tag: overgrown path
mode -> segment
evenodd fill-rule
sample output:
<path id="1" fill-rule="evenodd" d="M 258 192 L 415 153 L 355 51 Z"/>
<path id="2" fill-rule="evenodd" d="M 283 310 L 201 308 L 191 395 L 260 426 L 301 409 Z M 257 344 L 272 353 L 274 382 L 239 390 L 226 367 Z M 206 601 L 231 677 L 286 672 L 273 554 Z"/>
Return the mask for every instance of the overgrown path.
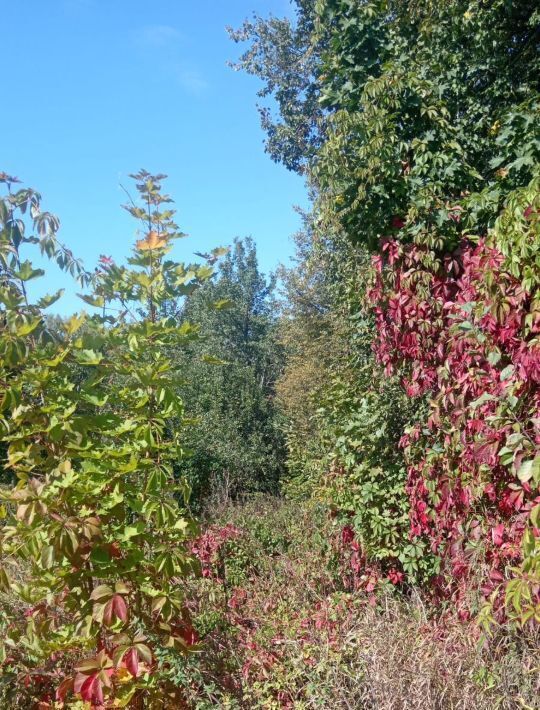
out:
<path id="1" fill-rule="evenodd" d="M 193 687 L 194 707 L 291 708 L 337 708 L 361 710 L 450 709 L 537 708 L 539 677 L 537 663 L 524 641 L 510 638 L 483 651 L 478 627 L 471 623 L 460 623 L 442 608 L 434 612 L 414 590 L 405 596 L 390 592 L 374 596 L 351 589 L 347 559 L 339 536 L 324 511 L 309 503 L 258 496 L 241 505 L 229 505 L 213 516 L 200 544 L 206 577 L 197 586 L 195 623 L 210 653 L 190 659 L 184 673 L 198 678 Z"/>

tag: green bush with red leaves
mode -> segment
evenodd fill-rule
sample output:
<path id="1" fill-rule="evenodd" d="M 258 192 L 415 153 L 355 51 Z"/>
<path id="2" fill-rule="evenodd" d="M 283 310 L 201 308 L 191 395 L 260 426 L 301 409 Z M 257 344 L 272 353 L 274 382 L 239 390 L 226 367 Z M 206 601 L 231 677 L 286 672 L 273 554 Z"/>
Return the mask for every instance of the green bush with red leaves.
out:
<path id="1" fill-rule="evenodd" d="M 373 287 L 362 295 L 375 312 L 374 351 L 386 374 L 399 378 L 408 397 L 421 403 L 415 418 L 404 428 L 400 444 L 406 469 L 405 494 L 409 511 L 409 538 L 440 559 L 440 573 L 432 575 L 428 586 L 437 598 L 452 598 L 463 619 L 482 610 L 482 619 L 535 624 L 540 621 L 538 549 L 540 489 L 538 344 L 539 282 L 538 266 L 540 173 L 538 11 L 535 2 L 408 2 L 402 3 L 320 0 L 315 11 L 316 34 L 322 45 L 319 80 L 321 103 L 329 108 L 324 139 L 311 172 L 320 191 L 319 208 L 327 229 L 342 231 L 352 243 L 373 253 Z M 382 471 L 376 482 L 384 512 L 384 492 L 389 482 Z"/>
<path id="2" fill-rule="evenodd" d="M 1 173 L 0 180 L 5 189 L 0 202 L 0 380 L 2 384 L 0 411 L 1 438 L 7 448 L 6 469 L 17 481 L 11 490 L 2 490 L 6 518 L 0 531 L 1 559 L 0 586 L 10 599 L 4 615 L 0 649 L 6 702 L 18 707 L 52 707 L 84 701 L 95 708 L 111 706 L 179 707 L 178 690 L 159 673 L 157 655 L 163 648 L 182 655 L 197 649 L 184 592 L 185 579 L 198 568 L 189 547 L 195 528 L 185 506 L 189 490 L 173 473 L 173 465 L 182 455 L 183 406 L 176 393 L 180 376 L 168 353 L 197 337 L 196 327 L 161 316 L 163 304 L 188 296 L 213 274 L 209 265 L 179 265 L 168 256 L 175 239 L 182 237 L 161 187 L 162 176 L 141 171 L 134 176 L 141 206 L 132 201 L 126 208 L 139 222 L 140 232 L 126 267 L 103 256 L 95 273 L 89 276 L 57 238 L 58 220 L 41 210 L 39 194 L 19 187 L 17 179 Z M 74 274 L 87 289 L 82 300 L 96 309 L 93 316 L 82 313 L 65 321 L 56 330 L 48 329 L 43 312 L 61 293 L 31 302 L 32 281 L 43 275 L 28 259 L 33 248 Z"/>

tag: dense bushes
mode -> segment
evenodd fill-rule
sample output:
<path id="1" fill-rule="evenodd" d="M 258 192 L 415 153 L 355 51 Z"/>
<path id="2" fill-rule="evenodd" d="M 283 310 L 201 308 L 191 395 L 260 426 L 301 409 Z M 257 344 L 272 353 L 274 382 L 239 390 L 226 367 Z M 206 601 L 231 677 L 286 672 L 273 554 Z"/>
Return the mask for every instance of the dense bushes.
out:
<path id="1" fill-rule="evenodd" d="M 134 176 L 142 202 L 126 207 L 143 228 L 126 267 L 104 256 L 91 276 L 56 239 L 58 221 L 40 209 L 40 197 L 1 173 L 7 192 L 0 201 L 0 444 L 16 486 L 3 492 L 2 567 L 2 696 L 10 705 L 89 702 L 91 706 L 300 707 L 531 707 L 538 691 L 534 659 L 540 615 L 540 175 L 538 11 L 531 0 L 482 2 L 298 0 L 299 22 L 254 20 L 233 37 L 253 41 L 240 63 L 267 81 L 261 95 L 275 94 L 280 115 L 261 112 L 272 156 L 308 176 L 315 206 L 297 240 L 298 263 L 282 273 L 287 302 L 277 320 L 273 281 L 260 275 L 253 243 L 237 241 L 211 281 L 220 250 L 202 256 L 207 264 L 182 266 L 166 257 L 179 232 L 159 177 L 142 171 Z M 49 327 L 42 313 L 61 293 L 31 303 L 27 283 L 43 274 L 25 256 L 34 245 L 91 290 L 81 298 L 100 313 L 77 316 Z M 199 534 L 186 511 L 191 479 L 198 503 L 278 489 L 287 441 L 289 481 L 282 488 L 293 503 L 261 502 L 213 512 Z M 471 619 L 479 618 L 496 642 L 473 647 L 481 632 Z M 201 638 L 206 649 L 200 658 L 191 656 Z"/>
<path id="2" fill-rule="evenodd" d="M 6 702 L 21 708 L 79 697 L 97 707 L 113 701 L 122 704 L 145 702 L 148 707 L 164 707 L 164 697 L 177 706 L 179 696 L 156 660 L 161 649 L 186 653 L 194 641 L 181 582 L 196 566 L 188 545 L 194 526 L 184 511 L 185 486 L 174 479 L 173 464 L 181 455 L 182 428 L 171 429 L 170 420 L 183 417 L 183 405 L 176 393 L 177 373 L 166 353 L 197 336 L 193 327 L 157 315 L 162 304 L 192 291 L 212 275 L 208 266 L 185 267 L 166 258 L 174 239 L 180 236 L 171 211 L 162 206 L 171 199 L 161 193 L 161 177 L 142 172 L 135 176 L 144 207 L 129 205 L 128 210 L 142 222 L 143 231 L 125 268 L 104 257 L 96 274 L 90 280 L 56 238 L 57 220 L 40 211 L 39 197 L 29 190 L 12 191 L 14 178 L 0 176 L 8 191 L 0 203 L 1 300 L 3 305 L 1 326 L 2 440 L 7 443 L 7 467 L 17 475 L 18 484 L 2 494 L 8 513 L 1 531 L 2 558 L 1 589 L 10 594 L 7 616 L 3 614 L 1 655 Z M 74 316 L 65 322 L 61 335 L 47 332 L 41 310 L 55 300 L 46 296 L 33 306 L 29 301 L 27 282 L 43 274 L 24 256 L 35 244 L 94 288 L 83 300 L 101 310 L 101 316 Z M 22 216 L 28 211 L 31 219 L 26 226 Z M 24 230 L 34 226 L 35 236 Z"/>
<path id="3" fill-rule="evenodd" d="M 540 502 L 538 463 L 538 374 L 536 364 L 537 319 L 534 298 L 505 267 L 504 258 L 496 248 L 481 241 L 475 246 L 463 245 L 438 273 L 424 266 L 426 253 L 420 249 L 388 244 L 387 257 L 392 265 L 393 286 L 383 289 L 382 276 L 372 294 L 379 304 L 377 352 L 390 368 L 400 363 L 405 373 L 404 386 L 412 398 L 428 390 L 432 392 L 427 425 L 411 427 L 402 440 L 409 462 L 408 490 L 411 501 L 411 531 L 415 537 L 427 536 L 433 550 L 442 553 L 454 587 L 459 593 L 462 614 L 469 614 L 470 596 L 480 560 L 486 568 L 481 577 L 483 596 L 489 596 L 503 585 L 509 571 L 522 557 L 521 544 L 531 509 Z M 515 580 L 508 588 L 509 614 L 524 621 L 537 615 L 537 571 L 533 564 L 526 572 L 510 571 Z M 524 228 L 524 239 L 538 239 L 523 213 L 517 215 Z M 536 555 L 533 538 L 527 556 L 533 561 Z M 500 599 L 492 597 L 501 620 Z M 530 197 L 539 193 L 532 187 Z"/>
<path id="4" fill-rule="evenodd" d="M 351 323 L 340 333 L 349 343 L 328 360 L 326 386 L 311 409 L 327 455 L 330 502 L 339 519 L 356 521 L 352 533 L 371 580 L 373 561 L 399 560 L 396 575 L 406 572 L 405 581 L 431 579 L 430 588 L 437 596 L 456 595 L 463 618 L 490 596 L 498 619 L 510 616 L 525 621 L 538 615 L 537 587 L 538 418 L 537 350 L 539 105 L 538 12 L 533 2 L 454 3 L 323 0 L 298 4 L 299 30 L 277 33 L 275 25 L 254 23 L 244 28 L 253 45 L 243 58 L 244 68 L 264 79 L 267 93 L 276 93 L 279 113 L 268 133 L 272 155 L 294 169 L 306 168 L 315 197 L 313 254 L 324 245 L 327 277 L 335 281 L 329 308 L 335 319 Z M 294 145 L 303 158 L 290 164 L 291 142 L 274 140 L 297 124 L 302 109 L 311 140 Z M 271 69 L 294 48 L 299 59 L 282 79 Z M 365 250 L 375 254 L 372 287 L 367 284 Z M 383 375 L 361 342 L 372 340 Z M 422 575 L 406 557 L 405 548 L 421 558 Z M 398 393 L 389 377 L 402 384 L 408 403 Z M 507 588 L 505 613 L 497 589 Z M 318 110 L 301 98 L 317 96 Z M 345 237 L 352 246 L 349 250 L 341 248 Z M 355 266 L 362 278 L 350 278 Z"/>
<path id="5" fill-rule="evenodd" d="M 372 350 L 376 323 L 366 298 L 370 260 L 367 252 L 351 248 L 346 242 L 334 240 L 333 245 L 316 240 L 302 255 L 293 274 L 287 279 L 290 315 L 283 326 L 287 334 L 288 358 L 284 373 L 278 384 L 279 399 L 289 419 L 289 480 L 285 487 L 288 495 L 315 493 L 327 501 L 335 521 L 353 533 L 355 546 L 360 544 L 364 555 L 379 567 L 377 572 L 371 565 L 364 569 L 358 559 L 356 566 L 359 586 L 372 583 L 373 577 L 388 572 L 403 578 L 402 569 L 406 569 L 411 579 L 418 580 L 433 570 L 434 560 L 427 554 L 424 543 L 412 544 L 409 539 L 408 502 L 405 490 L 406 467 L 398 444 L 405 426 L 418 408 L 403 392 L 397 379 L 386 376 L 375 361 Z M 306 272 L 316 282 L 318 303 L 306 282 Z M 299 380 L 303 387 L 297 399 L 292 384 Z M 312 274 L 315 269 L 319 270 L 318 279 Z"/>
<path id="6" fill-rule="evenodd" d="M 256 497 L 239 506 L 228 505 L 216 512 L 205 538 L 203 559 L 208 565 L 208 575 L 195 582 L 189 598 L 196 600 L 193 619 L 205 647 L 205 654 L 178 659 L 175 672 L 193 707 L 205 710 L 216 707 L 247 708 L 345 708 L 397 710 L 403 708 L 498 708 L 536 707 L 537 681 L 534 638 L 505 637 L 490 647 L 479 643 L 479 629 L 472 623 L 459 622 L 452 614 L 434 615 L 421 597 L 401 598 L 391 593 L 392 584 L 386 582 L 382 594 L 358 594 L 350 574 L 347 549 L 323 506 L 303 505 L 300 510 L 298 502 Z"/>
<path id="7" fill-rule="evenodd" d="M 522 557 L 520 545 L 527 518 L 538 495 L 535 458 L 538 444 L 533 420 L 537 414 L 537 385 L 535 372 L 536 300 L 535 255 L 528 251 L 538 238 L 536 212 L 537 182 L 528 183 L 538 166 L 537 56 L 534 51 L 537 17 L 530 3 L 475 5 L 455 3 L 442 7 L 416 5 L 411 18 L 370 2 L 355 8 L 348 3 L 320 3 L 322 33 L 331 27 L 329 50 L 323 58 L 323 101 L 336 109 L 315 172 L 322 189 L 321 207 L 353 240 L 381 250 L 375 263 L 380 275 L 372 292 L 377 314 L 376 350 L 381 363 L 397 368 L 409 397 L 430 395 L 429 417 L 410 428 L 402 441 L 409 466 L 408 483 L 412 539 L 428 539 L 433 552 L 443 557 L 445 577 L 434 582 L 459 595 L 461 614 L 469 613 L 473 590 L 479 582 L 485 596 L 507 581 L 512 611 L 524 621 L 538 613 L 535 573 L 529 563 L 527 576 L 511 570 Z M 476 37 L 490 37 L 489 47 L 465 39 L 473 28 Z M 499 249 L 499 240 L 507 244 L 505 260 Z M 481 578 L 473 584 L 471 569 Z M 356 66 L 349 70 L 351 52 Z"/>
<path id="8" fill-rule="evenodd" d="M 306 122 L 317 130 L 307 149 L 299 143 L 316 198 L 317 244 L 325 243 L 336 285 L 331 306 L 336 318 L 353 318 L 343 335 L 349 343 L 327 367 L 327 385 L 319 415 L 319 432 L 330 432 L 325 448 L 330 465 L 330 501 L 337 514 L 350 515 L 367 564 L 394 557 L 409 581 L 420 578 L 404 551 L 415 550 L 436 594 L 457 593 L 462 616 L 478 608 L 479 596 L 489 596 L 510 579 L 507 614 L 526 620 L 538 614 L 535 521 L 526 522 L 538 496 L 536 346 L 539 130 L 537 11 L 532 2 L 504 3 L 359 2 L 326 0 L 298 4 L 300 34 L 274 36 L 274 49 L 284 56 L 283 43 L 295 43 L 299 70 L 326 112 L 304 105 Z M 281 84 L 271 70 L 273 57 L 260 22 L 248 27 L 254 45 L 243 59 L 245 68 L 265 79 L 267 90 L 280 95 L 277 129 L 284 136 L 293 115 L 283 108 L 284 96 L 299 111 L 298 76 L 284 76 Z M 384 376 L 364 349 L 365 370 L 358 366 L 361 339 L 372 340 Z M 374 286 L 366 285 L 364 249 L 376 252 Z M 391 375 L 402 383 L 409 404 L 385 378 Z M 434 574 L 439 563 L 428 561 L 427 550 L 444 561 L 442 576 Z M 285 145 L 281 154 L 272 142 L 274 156 L 288 164 Z M 497 618 L 503 618 L 500 599 L 494 597 Z M 340 248 L 344 236 L 357 250 Z M 355 262 L 362 278 L 350 279 Z"/>

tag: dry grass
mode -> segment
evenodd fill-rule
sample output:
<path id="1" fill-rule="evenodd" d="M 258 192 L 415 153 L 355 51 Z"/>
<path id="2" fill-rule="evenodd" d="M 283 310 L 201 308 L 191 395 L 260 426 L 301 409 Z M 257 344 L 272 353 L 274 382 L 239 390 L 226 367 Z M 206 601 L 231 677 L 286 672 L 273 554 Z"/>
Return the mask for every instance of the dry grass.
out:
<path id="1" fill-rule="evenodd" d="M 348 663 L 329 663 L 328 690 L 317 689 L 311 706 L 317 706 L 320 694 L 323 702 L 319 707 L 360 708 L 383 710 L 456 710 L 537 707 L 539 687 L 538 668 L 533 668 L 515 655 L 507 654 L 496 660 L 487 649 L 480 650 L 475 627 L 445 621 L 427 620 L 421 607 L 415 603 L 387 600 L 383 610 L 366 607 L 350 619 L 341 639 L 341 646 L 348 649 Z"/>
<path id="2" fill-rule="evenodd" d="M 294 504 L 260 500 L 220 512 L 222 521 L 232 522 L 246 531 L 242 545 L 231 552 L 229 590 L 236 585 L 245 590 L 245 601 L 232 613 L 233 631 L 209 633 L 207 642 L 227 654 L 238 691 L 222 705 L 245 708 L 327 708 L 331 710 L 509 710 L 515 708 L 534 710 L 540 709 L 540 647 L 538 639 L 505 632 L 485 643 L 477 626 L 460 622 L 449 611 L 436 613 L 415 594 L 407 598 L 396 595 L 380 597 L 374 607 L 368 600 L 342 589 L 331 546 L 325 545 L 324 521 Z M 244 577 L 239 573 L 235 554 L 243 562 Z M 198 700 L 196 707 L 211 707 Z"/>
<path id="3" fill-rule="evenodd" d="M 213 523 L 232 523 L 245 532 L 230 544 L 225 562 L 226 583 L 199 579 L 186 591 L 188 599 L 197 598 L 196 620 L 204 638 L 203 653 L 187 658 L 175 655 L 163 657 L 170 679 L 183 694 L 192 710 L 261 708 L 307 710 L 540 710 L 540 638 L 503 630 L 483 644 L 479 629 L 472 623 L 460 623 L 449 610 L 436 612 L 415 593 L 407 597 L 391 594 L 380 596 L 374 605 L 363 595 L 349 592 L 343 584 L 335 548 L 331 543 L 331 523 L 315 510 L 274 499 L 259 499 L 221 508 Z M 0 603 L 12 616 L 14 601 L 9 594 L 1 596 Z M 0 691 L 0 705 L 15 708 Z"/>

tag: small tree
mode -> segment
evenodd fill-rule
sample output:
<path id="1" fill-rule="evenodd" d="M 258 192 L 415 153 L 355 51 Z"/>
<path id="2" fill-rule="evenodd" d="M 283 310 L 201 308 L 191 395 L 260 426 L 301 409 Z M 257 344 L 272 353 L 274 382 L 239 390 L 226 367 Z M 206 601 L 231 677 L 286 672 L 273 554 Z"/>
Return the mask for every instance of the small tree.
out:
<path id="1" fill-rule="evenodd" d="M 181 581 L 193 567 L 187 544 L 195 527 L 181 506 L 189 491 L 173 477 L 173 462 L 182 456 L 180 432 L 169 427 L 170 420 L 183 421 L 183 405 L 176 395 L 178 375 L 166 353 L 198 336 L 194 326 L 158 316 L 164 303 L 188 295 L 213 274 L 210 266 L 183 266 L 167 258 L 174 240 L 182 236 L 173 220 L 174 210 L 163 207 L 172 200 L 161 192 L 161 176 L 142 171 L 134 175 L 142 206 L 132 203 L 126 208 L 142 224 L 142 233 L 125 268 L 104 257 L 92 280 L 92 293 L 82 299 L 101 310 L 98 316 L 77 315 L 64 323 L 62 338 L 47 337 L 40 309 L 51 299 L 29 306 L 25 285 L 29 277 L 43 275 L 20 256 L 20 248 L 36 243 L 62 261 L 67 258 L 54 239 L 55 221 L 39 214 L 35 195 L 26 191 L 0 201 L 2 277 L 1 292 L 0 373 L 3 389 L 1 421 L 3 441 L 7 444 L 7 465 L 20 481 L 6 496 L 9 518 L 0 535 L 5 564 L 0 581 L 26 605 L 24 618 L 12 619 L 4 638 L 4 662 L 9 669 L 19 662 L 18 689 L 29 686 L 36 698 L 62 701 L 72 693 L 99 708 L 114 698 L 116 703 L 164 707 L 166 697 L 177 703 L 172 688 L 167 695 L 157 669 L 155 650 L 167 647 L 186 653 L 196 641 L 186 608 Z M 29 204 L 36 226 L 46 225 L 39 237 L 25 237 L 13 210 Z M 23 566 L 22 581 L 9 581 L 8 567 Z M 65 262 L 69 269 L 83 274 L 75 262 Z"/>

